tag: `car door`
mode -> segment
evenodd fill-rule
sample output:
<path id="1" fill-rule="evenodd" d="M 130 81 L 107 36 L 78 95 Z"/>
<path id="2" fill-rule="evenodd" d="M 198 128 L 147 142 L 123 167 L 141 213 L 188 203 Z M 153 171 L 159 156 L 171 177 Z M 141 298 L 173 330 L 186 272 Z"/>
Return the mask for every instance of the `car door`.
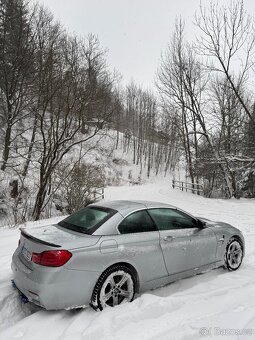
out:
<path id="1" fill-rule="evenodd" d="M 154 222 L 151 218 L 146 210 L 144 209 L 132 213 L 125 217 L 118 227 L 119 234 L 117 238 L 118 246 L 121 251 L 123 259 L 127 258 L 128 262 L 132 262 L 139 272 L 139 277 L 141 282 L 145 282 L 163 277 L 168 275 L 165 266 L 159 238 L 159 232 Z"/>
<path id="2" fill-rule="evenodd" d="M 167 270 L 170 275 L 193 269 L 210 263 L 215 261 L 216 247 L 216 238 L 214 232 L 209 228 L 199 228 L 196 219 L 176 209 L 164 208 L 156 208 L 154 209 L 149 209 L 148 212 L 158 227 L 160 234 L 160 242 Z"/>

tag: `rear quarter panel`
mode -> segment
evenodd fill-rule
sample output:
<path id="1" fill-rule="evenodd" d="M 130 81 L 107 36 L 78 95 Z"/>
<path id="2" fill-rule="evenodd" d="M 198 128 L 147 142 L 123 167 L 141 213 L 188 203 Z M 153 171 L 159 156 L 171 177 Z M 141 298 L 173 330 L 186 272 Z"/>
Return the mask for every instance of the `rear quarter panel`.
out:
<path id="1" fill-rule="evenodd" d="M 106 269 L 114 264 L 121 263 L 127 263 L 133 266 L 136 270 L 139 276 L 139 281 L 144 282 L 167 276 L 167 273 L 161 249 L 159 243 L 159 232 L 150 232 L 148 236 L 140 235 L 134 234 L 107 236 L 102 236 L 97 245 L 84 249 L 84 248 L 73 250 L 73 257 L 67 264 L 67 268 L 75 270 L 82 270 L 99 272 L 101 274 Z"/>

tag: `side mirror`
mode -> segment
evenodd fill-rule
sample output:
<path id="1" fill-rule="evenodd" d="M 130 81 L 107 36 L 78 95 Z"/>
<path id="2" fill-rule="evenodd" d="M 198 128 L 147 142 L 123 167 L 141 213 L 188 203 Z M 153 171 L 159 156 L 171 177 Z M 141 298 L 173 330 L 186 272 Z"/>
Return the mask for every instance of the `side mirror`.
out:
<path id="1" fill-rule="evenodd" d="M 197 219 L 197 227 L 200 228 L 204 228 L 206 226 L 206 222 L 205 222 L 201 220 Z"/>

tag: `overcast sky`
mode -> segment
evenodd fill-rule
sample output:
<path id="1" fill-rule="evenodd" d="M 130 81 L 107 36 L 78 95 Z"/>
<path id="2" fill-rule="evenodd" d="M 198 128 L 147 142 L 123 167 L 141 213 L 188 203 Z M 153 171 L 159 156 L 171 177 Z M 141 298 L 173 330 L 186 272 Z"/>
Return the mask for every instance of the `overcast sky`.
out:
<path id="1" fill-rule="evenodd" d="M 132 79 L 139 84 L 147 88 L 152 87 L 155 73 L 159 63 L 161 53 L 165 48 L 173 30 L 176 18 L 181 15 L 186 22 L 187 34 L 192 36 L 194 31 L 192 23 L 195 11 L 199 9 L 200 0 L 39 0 L 39 2 L 44 4 L 54 15 L 71 33 L 74 32 L 80 36 L 84 36 L 90 33 L 96 34 L 100 40 L 101 46 L 108 49 L 108 62 L 111 67 L 117 69 L 123 76 L 124 83 L 128 82 Z M 245 0 L 244 2 L 247 9 L 251 14 L 255 13 L 255 0 Z M 203 0 L 204 4 L 209 3 L 209 0 Z M 226 1 L 220 0 L 221 1 L 226 4 Z"/>

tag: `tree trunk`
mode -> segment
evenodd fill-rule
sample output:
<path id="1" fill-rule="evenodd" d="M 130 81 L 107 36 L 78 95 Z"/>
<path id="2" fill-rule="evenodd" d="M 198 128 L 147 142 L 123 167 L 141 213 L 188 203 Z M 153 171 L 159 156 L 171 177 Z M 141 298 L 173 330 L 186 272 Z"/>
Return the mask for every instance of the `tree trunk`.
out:
<path id="1" fill-rule="evenodd" d="M 23 169 L 22 176 L 25 178 L 27 174 L 29 165 L 31 161 L 33 146 L 34 146 L 35 138 L 37 127 L 37 118 L 35 118 L 32 134 L 30 144 L 29 143 L 28 155 Z"/>
<path id="2" fill-rule="evenodd" d="M 3 154 L 2 159 L 3 157 L 3 162 L 1 168 L 2 171 L 5 171 L 9 157 L 10 150 L 10 146 L 11 142 L 10 143 L 11 135 L 11 125 L 8 124 L 6 130 L 4 140 L 4 147 Z"/>
<path id="3" fill-rule="evenodd" d="M 48 177 L 42 175 L 42 170 L 40 176 L 39 188 L 37 194 L 33 212 L 33 216 L 34 220 L 39 220 L 41 215 L 46 195 L 48 182 Z"/>

